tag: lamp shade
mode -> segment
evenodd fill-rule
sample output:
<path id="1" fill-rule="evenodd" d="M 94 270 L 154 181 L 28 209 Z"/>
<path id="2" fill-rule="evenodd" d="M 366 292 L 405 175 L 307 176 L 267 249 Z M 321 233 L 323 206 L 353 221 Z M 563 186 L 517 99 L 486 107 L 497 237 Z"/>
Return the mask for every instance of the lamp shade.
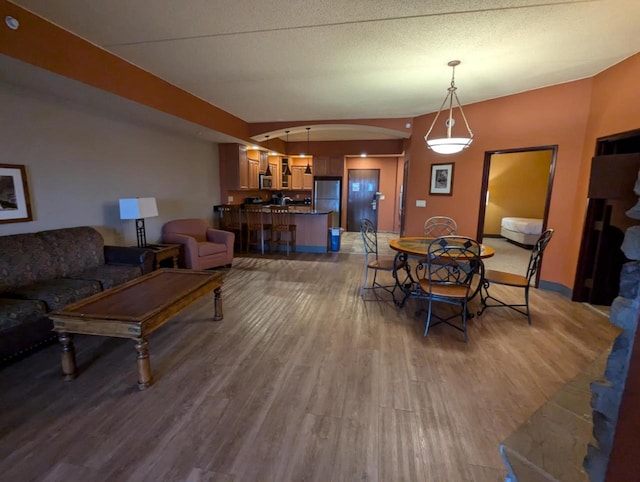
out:
<path id="1" fill-rule="evenodd" d="M 121 199 L 119 200 L 120 214 L 120 219 L 140 219 L 159 216 L 155 197 L 149 197 L 147 198 L 133 198 Z"/>
<path id="2" fill-rule="evenodd" d="M 460 152 L 471 144 L 473 138 L 452 138 L 450 137 L 438 139 L 433 139 L 429 140 L 425 137 L 428 147 L 434 151 L 441 154 L 452 154 Z"/>

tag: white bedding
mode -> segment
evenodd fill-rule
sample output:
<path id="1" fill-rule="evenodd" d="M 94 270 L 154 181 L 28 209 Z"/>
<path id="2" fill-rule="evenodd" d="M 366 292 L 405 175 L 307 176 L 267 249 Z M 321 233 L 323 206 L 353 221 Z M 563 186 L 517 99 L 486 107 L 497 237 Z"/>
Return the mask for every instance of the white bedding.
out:
<path id="1" fill-rule="evenodd" d="M 540 235 L 542 231 L 542 226 L 543 220 L 534 218 L 506 217 L 502 218 L 501 227 L 511 231 L 526 234 Z"/>

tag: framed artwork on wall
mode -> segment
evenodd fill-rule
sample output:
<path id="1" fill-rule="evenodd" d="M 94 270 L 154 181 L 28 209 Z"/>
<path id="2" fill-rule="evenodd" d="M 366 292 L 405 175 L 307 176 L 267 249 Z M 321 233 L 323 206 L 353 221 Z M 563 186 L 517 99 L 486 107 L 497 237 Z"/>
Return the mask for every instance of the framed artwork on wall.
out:
<path id="1" fill-rule="evenodd" d="M 448 163 L 444 164 L 431 164 L 431 174 L 430 189 L 429 193 L 432 195 L 452 195 L 453 178 L 454 168 L 454 163 Z"/>
<path id="2" fill-rule="evenodd" d="M 26 170 L 24 165 L 0 164 L 0 224 L 4 223 L 25 222 L 32 220 L 31 208 L 26 175 Z"/>

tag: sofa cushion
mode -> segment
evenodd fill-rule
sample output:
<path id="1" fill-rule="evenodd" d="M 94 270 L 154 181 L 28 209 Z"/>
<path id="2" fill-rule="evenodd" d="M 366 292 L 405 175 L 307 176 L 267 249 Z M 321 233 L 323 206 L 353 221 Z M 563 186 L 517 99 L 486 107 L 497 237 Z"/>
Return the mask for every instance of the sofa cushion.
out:
<path id="1" fill-rule="evenodd" d="M 28 286 L 15 289 L 10 292 L 10 296 L 23 299 L 34 300 L 40 300 L 45 303 L 48 311 L 58 310 L 71 303 L 78 301 L 101 291 L 100 282 L 93 280 L 70 279 L 59 278 L 51 280 L 39 282 Z"/>
<path id="2" fill-rule="evenodd" d="M 139 266 L 123 265 L 102 265 L 97 267 L 89 269 L 75 275 L 69 277 L 73 279 L 92 280 L 99 282 L 103 290 L 109 289 L 120 284 L 130 281 L 140 276 L 141 270 Z"/>
<path id="3" fill-rule="evenodd" d="M 198 256 L 202 257 L 220 253 L 225 253 L 225 255 L 227 251 L 227 247 L 225 244 L 206 242 L 198 242 Z"/>
<path id="4" fill-rule="evenodd" d="M 43 240 L 47 249 L 50 254 L 55 272 L 48 274 L 47 279 L 68 277 L 104 264 L 104 241 L 101 234 L 93 228 L 85 226 L 44 231 L 39 232 L 35 235 Z"/>
<path id="5" fill-rule="evenodd" d="M 47 244 L 33 234 L 16 234 L 18 235 L 0 236 L 0 293 L 33 283 L 47 278 L 49 273 L 53 273 L 52 260 Z"/>
<path id="6" fill-rule="evenodd" d="M 20 325 L 28 321 L 46 316 L 46 307 L 45 303 L 39 300 L 29 300 L 6 298 L 0 298 L 0 335 L 7 329 Z"/>

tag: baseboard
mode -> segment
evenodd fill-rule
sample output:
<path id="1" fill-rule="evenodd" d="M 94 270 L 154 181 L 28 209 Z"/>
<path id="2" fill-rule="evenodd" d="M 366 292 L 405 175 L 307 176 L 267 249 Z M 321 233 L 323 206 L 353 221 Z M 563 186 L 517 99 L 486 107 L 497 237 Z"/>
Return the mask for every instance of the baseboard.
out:
<path id="1" fill-rule="evenodd" d="M 567 298 L 571 299 L 573 295 L 573 290 L 559 283 L 552 282 L 548 281 L 540 280 L 539 285 L 539 289 L 549 291 L 556 292 Z"/>

